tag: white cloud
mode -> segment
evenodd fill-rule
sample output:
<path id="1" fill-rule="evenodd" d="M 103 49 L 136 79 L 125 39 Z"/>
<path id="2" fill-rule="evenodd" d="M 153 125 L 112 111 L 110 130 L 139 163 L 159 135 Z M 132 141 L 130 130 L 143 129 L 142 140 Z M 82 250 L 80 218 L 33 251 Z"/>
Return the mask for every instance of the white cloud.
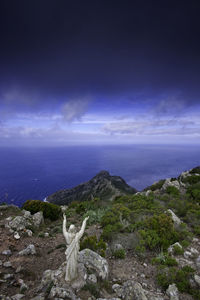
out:
<path id="1" fill-rule="evenodd" d="M 78 120 L 80 121 L 82 117 L 88 110 L 89 104 L 91 103 L 91 99 L 87 97 L 83 98 L 82 98 L 71 100 L 64 104 L 62 111 L 63 118 L 68 122 L 72 122 L 76 120 Z"/>

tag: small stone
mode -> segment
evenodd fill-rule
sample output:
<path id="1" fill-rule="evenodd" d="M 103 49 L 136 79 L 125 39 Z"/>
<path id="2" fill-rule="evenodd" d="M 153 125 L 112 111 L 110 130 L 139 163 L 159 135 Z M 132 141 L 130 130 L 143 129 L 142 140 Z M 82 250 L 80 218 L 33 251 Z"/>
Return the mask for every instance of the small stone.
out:
<path id="1" fill-rule="evenodd" d="M 198 242 L 200 240 L 198 238 L 194 238 L 193 237 L 192 242 Z"/>
<path id="2" fill-rule="evenodd" d="M 142 266 L 147 267 L 147 264 L 145 263 L 142 264 L 144 265 Z"/>
<path id="3" fill-rule="evenodd" d="M 23 298 L 24 296 L 24 294 L 17 294 L 13 296 L 10 298 L 13 300 L 19 300 Z"/>
<path id="4" fill-rule="evenodd" d="M 3 278 L 6 279 L 4 280 L 10 279 L 14 277 L 14 274 L 5 274 Z"/>
<path id="5" fill-rule="evenodd" d="M 144 283 L 143 281 L 142 285 L 145 289 L 146 288 L 148 287 L 147 283 Z"/>
<path id="6" fill-rule="evenodd" d="M 3 263 L 3 266 L 7 268 L 12 267 L 12 265 L 10 261 Z"/>
<path id="7" fill-rule="evenodd" d="M 21 256 L 24 255 L 35 255 L 36 253 L 35 246 L 32 244 L 31 243 L 28 247 L 19 252 L 20 257 Z"/>
<path id="8" fill-rule="evenodd" d="M 23 293 L 28 289 L 28 286 L 23 282 L 20 287 L 20 292 Z"/>
<path id="9" fill-rule="evenodd" d="M 118 243 L 114 245 L 113 249 L 114 251 L 123 249 L 123 246 L 120 244 Z"/>
<path id="10" fill-rule="evenodd" d="M 9 250 L 5 250 L 1 253 L 4 255 L 8 255 L 7 256 L 13 255 L 12 254 L 11 250 L 7 249 Z"/>
<path id="11" fill-rule="evenodd" d="M 143 278 L 147 277 L 145 275 L 145 274 L 142 273 L 140 276 Z"/>
<path id="12" fill-rule="evenodd" d="M 2 261 L 0 259 L 0 266 L 2 266 Z"/>
<path id="13" fill-rule="evenodd" d="M 193 256 L 198 256 L 199 252 L 198 250 L 192 247 L 190 250 L 190 252 L 191 252 Z"/>
<path id="14" fill-rule="evenodd" d="M 15 272 L 16 273 L 20 273 L 22 270 L 23 269 L 21 265 L 19 266 L 18 266 Z"/>
<path id="15" fill-rule="evenodd" d="M 17 240 L 21 239 L 20 238 L 20 236 L 18 232 L 15 232 L 14 234 L 14 238 Z"/>
<path id="16" fill-rule="evenodd" d="M 44 235 L 45 237 L 49 237 L 49 233 L 47 232 L 45 232 Z"/>
<path id="17" fill-rule="evenodd" d="M 185 251 L 184 253 L 184 257 L 187 258 L 185 259 L 192 258 L 193 255 L 192 254 L 190 251 Z"/>
<path id="18" fill-rule="evenodd" d="M 26 228 L 26 232 L 30 238 L 33 234 L 33 232 L 31 230 L 27 229 Z"/>

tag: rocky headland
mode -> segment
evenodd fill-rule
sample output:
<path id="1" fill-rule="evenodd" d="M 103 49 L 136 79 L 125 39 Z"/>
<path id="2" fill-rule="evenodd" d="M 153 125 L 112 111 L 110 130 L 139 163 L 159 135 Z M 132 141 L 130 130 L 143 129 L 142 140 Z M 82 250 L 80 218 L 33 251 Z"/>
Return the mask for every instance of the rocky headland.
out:
<path id="1" fill-rule="evenodd" d="M 128 186 L 122 178 L 115 176 L 110 176 L 108 172 L 104 171 L 98 174 L 88 182 L 71 189 L 57 192 L 47 199 L 53 203 L 45 203 L 38 200 L 27 201 L 22 208 L 7 204 L 0 205 L 0 299 L 13 300 L 76 299 L 94 299 L 157 300 L 181 300 L 200 299 L 200 166 L 182 173 L 179 177 L 161 180 L 139 192 Z M 79 228 L 83 219 L 89 216 L 86 232 L 81 241 L 81 247 L 78 260 L 78 278 L 69 284 L 64 281 L 65 269 L 65 252 L 66 246 L 62 232 L 62 214 L 63 210 L 67 218 L 67 226 L 74 224 Z M 55 204 L 63 204 L 62 209 Z"/>
<path id="2" fill-rule="evenodd" d="M 47 201 L 53 203 L 60 205 L 66 205 L 74 201 L 84 201 L 91 200 L 97 197 L 103 200 L 107 201 L 111 201 L 117 196 L 121 196 L 133 194 L 137 192 L 137 191 L 126 183 L 121 177 L 117 176 L 112 176 L 106 171 L 101 171 L 89 181 L 81 184 L 71 189 L 67 189 L 58 191 L 51 195 L 47 197 Z"/>

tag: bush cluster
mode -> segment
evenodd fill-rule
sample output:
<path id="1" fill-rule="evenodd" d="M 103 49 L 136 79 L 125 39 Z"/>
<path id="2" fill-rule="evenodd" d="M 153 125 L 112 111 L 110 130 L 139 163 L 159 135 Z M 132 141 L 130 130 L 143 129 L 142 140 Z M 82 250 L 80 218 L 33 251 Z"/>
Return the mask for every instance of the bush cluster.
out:
<path id="1" fill-rule="evenodd" d="M 165 290 L 167 289 L 170 284 L 175 283 L 179 291 L 182 292 L 188 293 L 194 296 L 194 298 L 199 299 L 200 299 L 200 294 L 199 289 L 198 289 L 191 287 L 190 283 L 190 279 L 192 276 L 195 270 L 189 266 L 185 266 L 180 269 L 175 267 L 165 268 L 160 271 L 157 275 L 157 281 L 160 286 Z"/>
<path id="2" fill-rule="evenodd" d="M 117 249 L 113 251 L 113 255 L 115 258 L 124 259 L 126 255 L 126 253 L 124 249 Z"/>
<path id="3" fill-rule="evenodd" d="M 22 208 L 31 212 L 31 214 L 38 213 L 36 212 L 42 211 L 43 213 L 44 218 L 47 218 L 51 220 L 52 221 L 57 220 L 61 215 L 61 210 L 60 206 L 50 203 L 41 201 L 39 200 L 29 200 L 24 203 Z"/>
<path id="4" fill-rule="evenodd" d="M 143 249 L 146 249 L 151 250 L 155 250 L 159 251 L 161 249 L 166 250 L 171 244 L 175 243 L 178 239 L 178 235 L 174 227 L 171 217 L 165 214 L 161 214 L 159 215 L 155 215 L 151 217 L 146 219 L 143 226 L 144 228 L 139 230 L 140 238 L 140 248 L 142 245 Z"/>
<path id="5" fill-rule="evenodd" d="M 94 235 L 92 236 L 85 236 L 85 237 L 80 243 L 80 250 L 86 249 L 87 248 L 99 253 L 101 256 L 105 257 L 106 243 L 101 239 L 98 240 L 96 236 Z"/>
<path id="6" fill-rule="evenodd" d="M 166 266 L 177 266 L 178 264 L 178 262 L 172 257 L 167 253 L 163 253 L 161 252 L 158 256 L 152 259 L 152 264 L 156 264 Z"/>

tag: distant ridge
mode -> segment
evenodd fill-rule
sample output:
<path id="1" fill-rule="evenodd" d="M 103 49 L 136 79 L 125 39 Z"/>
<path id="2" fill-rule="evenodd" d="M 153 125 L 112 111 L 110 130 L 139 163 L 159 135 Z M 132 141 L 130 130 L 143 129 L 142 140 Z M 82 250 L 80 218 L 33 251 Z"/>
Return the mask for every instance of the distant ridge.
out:
<path id="1" fill-rule="evenodd" d="M 75 187 L 70 189 L 66 189 L 58 191 L 51 195 L 47 197 L 47 201 L 53 203 L 60 205 L 65 205 L 72 202 L 77 200 L 82 201 L 90 200 L 98 196 L 102 200 L 106 200 L 106 201 L 114 199 L 116 196 L 120 196 L 130 194 L 136 194 L 137 190 L 128 185 L 120 176 L 111 176 L 106 170 L 101 171 L 95 176 L 90 180 Z"/>

